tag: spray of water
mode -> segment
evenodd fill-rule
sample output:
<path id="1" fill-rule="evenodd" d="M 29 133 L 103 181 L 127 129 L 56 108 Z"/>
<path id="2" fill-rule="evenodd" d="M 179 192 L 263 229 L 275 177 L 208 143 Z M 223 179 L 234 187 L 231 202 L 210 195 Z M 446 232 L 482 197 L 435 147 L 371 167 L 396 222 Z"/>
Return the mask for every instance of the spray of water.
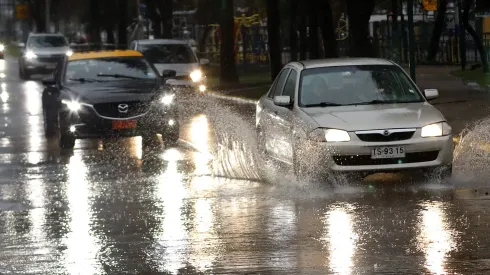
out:
<path id="1" fill-rule="evenodd" d="M 483 179 L 487 179 L 490 174 L 489 166 L 490 168 L 490 117 L 476 122 L 475 124 L 468 127 L 462 132 L 459 143 L 455 149 L 454 154 L 454 165 L 457 177 L 469 182 L 479 182 Z"/>

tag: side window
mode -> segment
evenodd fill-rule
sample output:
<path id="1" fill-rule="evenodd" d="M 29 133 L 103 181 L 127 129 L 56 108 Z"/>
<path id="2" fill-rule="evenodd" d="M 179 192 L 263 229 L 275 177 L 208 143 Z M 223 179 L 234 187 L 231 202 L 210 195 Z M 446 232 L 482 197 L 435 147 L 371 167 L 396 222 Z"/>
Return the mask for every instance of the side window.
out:
<path id="1" fill-rule="evenodd" d="M 274 98 L 274 96 L 276 96 L 280 95 L 284 86 L 285 82 L 290 70 L 291 69 L 287 68 L 282 70 L 276 79 L 276 80 L 269 94 L 269 98 Z"/>
<path id="2" fill-rule="evenodd" d="M 282 95 L 289 96 L 292 98 L 290 99 L 294 99 L 296 85 L 297 79 L 297 74 L 296 70 L 292 69 L 286 82 Z"/>

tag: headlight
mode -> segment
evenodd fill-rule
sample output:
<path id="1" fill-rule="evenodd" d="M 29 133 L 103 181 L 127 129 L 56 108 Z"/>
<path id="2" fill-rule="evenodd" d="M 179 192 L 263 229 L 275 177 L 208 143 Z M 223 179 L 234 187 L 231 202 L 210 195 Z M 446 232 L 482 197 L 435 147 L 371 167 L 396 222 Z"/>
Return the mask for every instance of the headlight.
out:
<path id="1" fill-rule="evenodd" d="M 73 112 L 76 112 L 80 110 L 82 105 L 82 104 L 76 101 L 66 100 L 62 100 L 61 103 L 67 105 L 68 109 Z"/>
<path id="2" fill-rule="evenodd" d="M 450 135 L 452 130 L 448 123 L 444 122 L 439 122 L 441 123 L 436 123 L 424 126 L 421 130 L 421 136 L 424 137 L 438 137 Z"/>
<path id="3" fill-rule="evenodd" d="M 33 59 L 37 57 L 37 56 L 34 52 L 30 51 L 27 51 L 25 55 L 26 58 L 29 59 Z"/>
<path id="4" fill-rule="evenodd" d="M 168 95 L 164 95 L 161 99 L 161 102 L 166 105 L 168 105 L 172 104 L 175 96 L 174 94 L 166 94 Z"/>
<path id="5" fill-rule="evenodd" d="M 67 55 L 68 57 L 73 55 L 73 51 L 72 50 L 68 50 L 66 53 L 66 57 Z"/>
<path id="6" fill-rule="evenodd" d="M 192 72 L 191 72 L 190 76 L 193 82 L 197 82 L 201 80 L 202 78 L 202 72 L 200 70 L 196 70 Z"/>
<path id="7" fill-rule="evenodd" d="M 4 51 L 5 50 L 5 46 L 2 44 L 0 44 L 0 51 Z"/>
<path id="8" fill-rule="evenodd" d="M 350 141 L 350 137 L 347 131 L 336 129 L 325 129 L 317 128 L 308 134 L 308 138 L 311 140 L 322 142 L 346 142 Z"/>

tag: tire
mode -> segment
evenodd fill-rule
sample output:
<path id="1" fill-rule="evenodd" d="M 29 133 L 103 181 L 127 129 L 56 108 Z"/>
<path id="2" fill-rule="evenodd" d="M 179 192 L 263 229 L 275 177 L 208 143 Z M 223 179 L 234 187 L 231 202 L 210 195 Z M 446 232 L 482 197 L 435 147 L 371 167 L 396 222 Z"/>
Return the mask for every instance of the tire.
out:
<path id="1" fill-rule="evenodd" d="M 142 138 L 142 146 L 145 150 L 152 149 L 156 148 L 159 144 L 158 141 L 156 134 L 145 134 L 141 136 Z"/>
<path id="2" fill-rule="evenodd" d="M 315 161 L 306 161 L 311 159 L 314 156 L 310 156 L 302 147 L 298 144 L 294 146 L 293 153 L 293 170 L 297 180 L 301 182 L 307 182 L 318 183 L 324 180 L 325 174 L 321 172 L 324 169 L 319 169 L 315 164 L 314 166 Z"/>
<path id="3" fill-rule="evenodd" d="M 43 107 L 44 126 L 45 136 L 47 138 L 52 138 L 57 136 L 58 128 L 58 118 L 57 114 L 50 110 Z"/>
<path id="4" fill-rule="evenodd" d="M 59 140 L 59 144 L 60 148 L 65 149 L 73 149 L 76 141 L 75 137 L 69 135 L 61 132 Z"/>
<path id="5" fill-rule="evenodd" d="M 166 132 L 163 136 L 162 134 L 163 143 L 165 148 L 172 147 L 176 146 L 179 139 L 179 130 L 167 133 Z"/>
<path id="6" fill-rule="evenodd" d="M 28 80 L 26 79 L 25 70 L 21 64 L 19 64 L 19 78 L 22 80 Z"/>

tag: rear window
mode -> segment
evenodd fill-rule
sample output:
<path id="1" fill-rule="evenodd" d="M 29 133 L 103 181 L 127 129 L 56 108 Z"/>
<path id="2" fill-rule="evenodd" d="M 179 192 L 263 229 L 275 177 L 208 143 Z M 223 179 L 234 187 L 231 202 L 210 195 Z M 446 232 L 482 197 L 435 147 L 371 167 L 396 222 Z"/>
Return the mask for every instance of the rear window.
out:
<path id="1" fill-rule="evenodd" d="M 188 45 L 184 44 L 156 44 L 150 45 L 140 44 L 137 49 L 151 62 L 155 64 L 178 64 L 197 63 L 197 59 L 193 51 Z"/>

